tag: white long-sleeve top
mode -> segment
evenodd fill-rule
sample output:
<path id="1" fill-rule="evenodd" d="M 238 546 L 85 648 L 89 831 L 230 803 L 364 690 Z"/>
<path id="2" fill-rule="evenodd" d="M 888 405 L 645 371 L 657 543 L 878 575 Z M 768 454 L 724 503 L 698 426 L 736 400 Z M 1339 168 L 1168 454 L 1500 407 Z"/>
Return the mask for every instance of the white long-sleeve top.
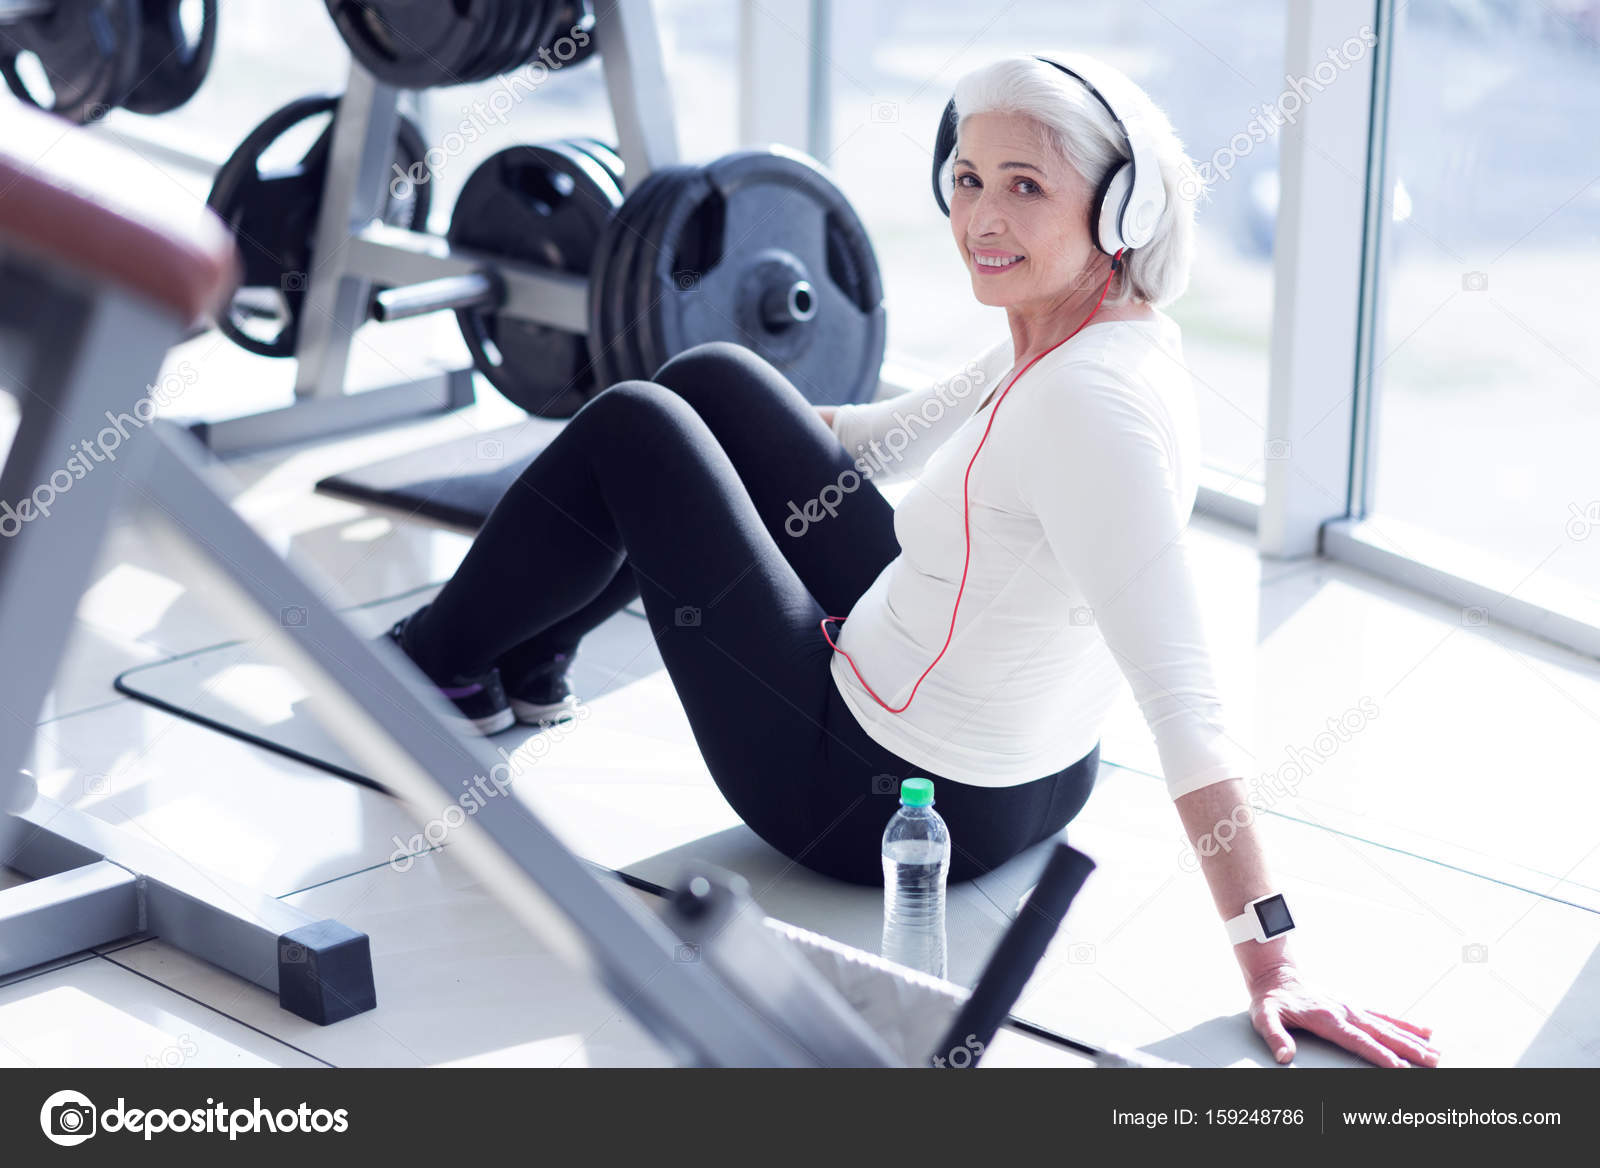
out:
<path id="1" fill-rule="evenodd" d="M 874 741 L 929 772 L 976 786 L 1006 787 L 1053 774 L 1086 755 L 1098 741 L 1121 676 L 1127 680 L 1154 737 L 1171 798 L 1246 772 L 1224 723 L 1185 535 L 1196 494 L 1200 450 L 1196 409 L 1176 323 L 1159 311 L 1155 320 L 1094 322 L 1035 363 L 1007 394 L 969 479 L 971 561 L 951 644 L 902 714 L 889 713 L 868 694 L 842 652 L 833 653 L 830 672 L 845 702 Z M 962 479 L 1014 365 L 1009 336 L 955 374 L 918 391 L 836 409 L 832 430 L 869 478 L 916 480 L 896 507 L 894 527 L 901 550 L 830 634 L 883 701 L 898 708 L 945 643 L 963 567 Z"/>

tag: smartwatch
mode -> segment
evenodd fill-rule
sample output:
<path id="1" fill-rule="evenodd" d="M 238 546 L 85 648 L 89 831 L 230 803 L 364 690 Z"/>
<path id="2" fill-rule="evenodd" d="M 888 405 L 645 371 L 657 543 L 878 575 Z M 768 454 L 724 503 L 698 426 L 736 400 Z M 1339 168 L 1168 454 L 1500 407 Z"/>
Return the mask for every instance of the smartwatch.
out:
<path id="1" fill-rule="evenodd" d="M 1254 899 L 1247 904 L 1243 913 L 1226 921 L 1226 927 L 1231 942 L 1235 945 L 1248 941 L 1265 942 L 1288 932 L 1295 927 L 1283 893 L 1274 893 Z"/>

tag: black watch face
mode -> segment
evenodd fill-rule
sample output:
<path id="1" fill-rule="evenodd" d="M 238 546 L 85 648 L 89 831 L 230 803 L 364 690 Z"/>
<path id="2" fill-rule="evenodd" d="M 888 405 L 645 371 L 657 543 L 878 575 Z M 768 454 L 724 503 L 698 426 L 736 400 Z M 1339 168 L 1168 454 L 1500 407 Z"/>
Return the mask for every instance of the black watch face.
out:
<path id="1" fill-rule="evenodd" d="M 1282 893 L 1260 902 L 1254 906 L 1265 937 L 1269 939 L 1287 932 L 1295 926 Z"/>

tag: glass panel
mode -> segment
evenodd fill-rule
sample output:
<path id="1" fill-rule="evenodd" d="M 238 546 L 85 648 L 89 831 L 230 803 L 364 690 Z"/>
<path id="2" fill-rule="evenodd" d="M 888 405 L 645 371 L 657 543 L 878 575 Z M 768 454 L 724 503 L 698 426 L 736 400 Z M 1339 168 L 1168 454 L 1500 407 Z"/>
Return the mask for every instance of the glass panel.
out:
<path id="1" fill-rule="evenodd" d="M 1600 142 L 1593 120 L 1600 103 L 1600 25 L 1593 5 L 1463 5 L 1442 0 L 1415 0 L 1404 7 L 1394 50 L 1388 164 L 1410 205 L 1397 208 L 1384 268 L 1383 325 L 1376 351 L 1372 521 L 1405 554 L 1414 554 L 1405 531 L 1467 549 L 1525 596 L 1551 586 L 1594 601 L 1600 576 L 1600 457 L 1600 336 L 1594 278 L 1600 267 Z"/>
<path id="2" fill-rule="evenodd" d="M 884 272 L 889 308 L 890 356 L 909 365 L 940 371 L 970 355 L 973 337 L 1004 337 L 1004 315 L 977 302 L 946 222 L 931 195 L 928 164 L 937 119 L 961 74 L 999 56 L 1071 49 L 1104 59 L 1136 80 L 1168 114 L 1193 160 L 1218 163 L 1211 198 L 1199 210 L 1196 254 L 1189 291 L 1167 310 L 1181 326 L 1200 411 L 1206 462 L 1231 477 L 1260 482 L 1265 432 L 1277 159 L 1276 133 L 1249 135 L 1268 103 L 1279 101 L 1284 91 L 1285 6 L 1273 0 L 1196 0 L 1184 4 L 1132 5 L 1103 0 L 1066 4 L 1013 5 L 998 12 L 954 0 L 835 0 L 828 66 L 832 84 L 832 149 L 826 160 L 869 227 Z M 1229 156 L 1229 141 L 1244 148 Z"/>

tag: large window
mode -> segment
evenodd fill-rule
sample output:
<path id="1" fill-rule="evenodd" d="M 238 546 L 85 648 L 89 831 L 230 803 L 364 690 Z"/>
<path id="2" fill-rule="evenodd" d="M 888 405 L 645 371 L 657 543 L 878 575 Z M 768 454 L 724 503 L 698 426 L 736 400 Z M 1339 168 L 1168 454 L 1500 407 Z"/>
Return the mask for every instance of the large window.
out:
<path id="1" fill-rule="evenodd" d="M 1372 422 L 1373 480 L 1368 512 L 1381 530 L 1409 553 L 1409 528 L 1503 561 L 1508 581 L 1552 580 L 1600 597 L 1600 336 L 1595 277 L 1600 271 L 1600 139 L 1593 114 L 1600 109 L 1600 30 L 1591 5 L 1464 5 L 1438 0 L 1414 0 L 1402 8 L 1393 53 L 1388 168 L 1409 193 L 1410 216 L 1392 227 L 1385 269 L 1384 308 Z"/>
<path id="2" fill-rule="evenodd" d="M 890 356 L 907 364 L 941 370 L 971 355 L 974 336 L 1005 336 L 1003 312 L 976 303 L 947 223 L 932 200 L 928 172 L 933 133 L 955 82 L 964 72 L 1003 55 L 1073 50 L 1102 58 L 1130 75 L 1166 110 L 1192 158 L 1204 163 L 1229 145 L 1283 89 L 1284 5 L 1275 0 L 1127 4 L 1112 0 L 983 8 L 956 0 L 835 0 L 826 62 L 832 93 L 830 142 L 826 159 L 868 225 L 884 272 L 889 308 Z M 1259 482 L 1265 429 L 1272 300 L 1273 225 L 1276 212 L 1276 142 L 1270 137 L 1220 162 L 1210 200 L 1200 208 L 1197 252 L 1189 292 L 1167 310 L 1179 322 L 1200 408 L 1206 462 L 1230 477 Z"/>

